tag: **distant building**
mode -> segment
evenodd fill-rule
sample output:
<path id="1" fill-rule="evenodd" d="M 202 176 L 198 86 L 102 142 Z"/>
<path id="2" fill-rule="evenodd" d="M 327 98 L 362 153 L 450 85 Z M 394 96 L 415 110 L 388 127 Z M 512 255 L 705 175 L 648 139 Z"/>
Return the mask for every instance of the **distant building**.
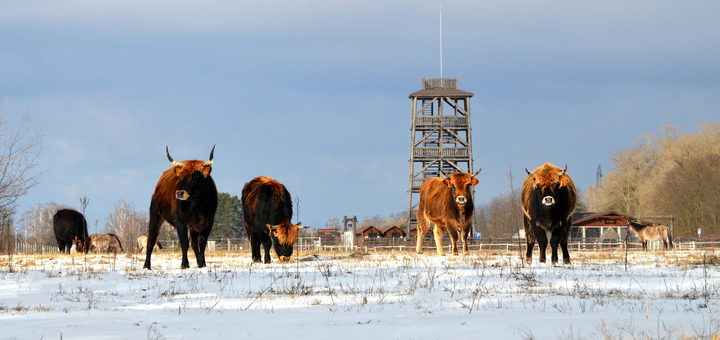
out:
<path id="1" fill-rule="evenodd" d="M 360 228 L 357 236 L 361 237 L 370 238 L 401 238 L 406 236 L 405 232 L 400 228 L 396 226 L 385 227 L 381 230 L 373 226 L 364 226 Z"/>
<path id="2" fill-rule="evenodd" d="M 337 230 L 333 229 L 318 229 L 317 232 L 317 236 L 321 239 L 332 239 L 339 236 L 340 234 Z"/>
<path id="3" fill-rule="evenodd" d="M 386 227 L 381 230 L 382 234 L 382 237 L 387 238 L 400 238 L 405 237 L 405 231 L 404 231 L 400 228 L 396 226 L 388 226 L 390 227 Z"/>
<path id="4" fill-rule="evenodd" d="M 367 238 L 377 238 L 382 236 L 382 232 L 377 228 L 373 226 L 362 226 L 359 231 L 358 236 L 359 236 Z"/>
<path id="5" fill-rule="evenodd" d="M 627 230 L 627 221 L 632 217 L 611 211 L 606 212 L 600 212 L 578 213 L 573 214 L 573 225 L 571 231 L 571 239 L 574 241 L 622 241 L 625 237 Z"/>

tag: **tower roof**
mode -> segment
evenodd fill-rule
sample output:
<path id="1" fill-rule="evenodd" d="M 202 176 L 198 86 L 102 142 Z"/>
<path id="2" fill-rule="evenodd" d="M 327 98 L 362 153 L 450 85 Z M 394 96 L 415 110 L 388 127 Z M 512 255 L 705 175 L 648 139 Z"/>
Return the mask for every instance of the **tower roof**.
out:
<path id="1" fill-rule="evenodd" d="M 424 98 L 447 97 L 471 97 L 475 94 L 469 92 L 457 89 L 457 76 L 453 78 L 427 78 L 423 77 L 422 82 L 422 90 L 412 93 L 408 98 Z"/>
<path id="2" fill-rule="evenodd" d="M 469 92 L 457 89 L 424 89 L 415 92 L 409 95 L 409 98 L 424 98 L 447 97 L 470 97 L 474 96 L 474 93 Z"/>

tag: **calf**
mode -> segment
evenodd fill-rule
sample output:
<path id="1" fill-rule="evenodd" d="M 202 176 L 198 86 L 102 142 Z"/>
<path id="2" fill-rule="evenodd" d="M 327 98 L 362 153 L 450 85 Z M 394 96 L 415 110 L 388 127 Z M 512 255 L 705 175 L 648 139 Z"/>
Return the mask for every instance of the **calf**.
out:
<path id="1" fill-rule="evenodd" d="M 463 253 L 468 255 L 467 237 L 471 227 L 474 209 L 472 187 L 480 183 L 476 177 L 481 170 L 473 174 L 463 173 L 454 173 L 448 178 L 437 177 L 426 179 L 420 189 L 420 199 L 418 207 L 417 248 L 417 253 L 422 254 L 422 241 L 425 233 L 429 231 L 430 225 L 434 225 L 434 234 L 437 253 L 443 257 L 442 238 L 446 230 L 450 236 L 453 255 L 458 255 L 458 229 L 463 243 Z"/>

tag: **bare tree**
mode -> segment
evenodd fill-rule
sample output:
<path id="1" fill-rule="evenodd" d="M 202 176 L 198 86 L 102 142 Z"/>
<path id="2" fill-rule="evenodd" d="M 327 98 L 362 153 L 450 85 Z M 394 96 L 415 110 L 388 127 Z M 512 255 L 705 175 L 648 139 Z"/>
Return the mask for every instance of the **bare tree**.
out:
<path id="1" fill-rule="evenodd" d="M 43 139 L 41 135 L 31 133 L 32 124 L 28 115 L 23 116 L 20 126 L 15 129 L 10 126 L 7 113 L 3 108 L 0 100 L 0 154 L 0 211 L 7 211 L 14 212 L 16 201 L 39 183 L 41 173 L 32 173 L 38 165 L 37 161 L 42 148 Z"/>
<path id="2" fill-rule="evenodd" d="M 18 199 L 39 183 L 39 179 L 42 173 L 33 173 L 33 169 L 37 167 L 37 160 L 40 153 L 43 140 L 39 134 L 32 134 L 30 120 L 28 115 L 23 116 L 20 126 L 15 129 L 10 126 L 7 113 L 2 106 L 2 101 L 0 101 L 0 230 L 0 236 L 9 244 L 7 240 L 15 238 L 12 228 L 16 204 Z M 9 251 L 8 245 L 2 246 L 3 250 Z"/>
<path id="3" fill-rule="evenodd" d="M 38 204 L 22 214 L 16 224 L 25 242 L 28 243 L 42 246 L 51 245 L 56 245 L 56 241 L 53 226 L 53 217 L 57 211 L 68 207 L 63 205 L 59 205 L 53 202 L 43 204 Z"/>
<path id="4" fill-rule="evenodd" d="M 325 229 L 333 229 L 337 230 L 341 228 L 340 222 L 339 218 L 335 217 L 333 217 L 328 219 L 325 224 Z"/>
<path id="5" fill-rule="evenodd" d="M 0 210 L 0 253 L 11 255 L 14 253 L 14 242 L 17 237 L 17 232 L 12 230 L 13 220 L 13 215 L 10 210 L 4 209 L 6 210 Z"/>
<path id="6" fill-rule="evenodd" d="M 116 234 L 121 241 L 125 252 L 134 252 L 134 246 L 138 237 L 146 233 L 149 218 L 148 213 L 135 211 L 133 205 L 122 200 L 115 205 L 115 210 L 108 216 L 106 223 L 106 232 Z"/>

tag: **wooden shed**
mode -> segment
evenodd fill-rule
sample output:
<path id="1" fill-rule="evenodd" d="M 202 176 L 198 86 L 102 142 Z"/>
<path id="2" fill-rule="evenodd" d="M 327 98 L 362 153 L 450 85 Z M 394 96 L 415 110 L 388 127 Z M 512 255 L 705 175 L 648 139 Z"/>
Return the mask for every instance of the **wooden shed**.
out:
<path id="1" fill-rule="evenodd" d="M 622 241 L 626 233 L 627 222 L 630 218 L 630 216 L 610 211 L 607 212 L 581 213 L 573 213 L 573 224 L 571 232 L 571 239 L 578 241 L 595 241 L 599 240 L 616 241 Z"/>
<path id="2" fill-rule="evenodd" d="M 360 230 L 359 236 L 367 238 L 373 238 L 382 237 L 382 232 L 377 228 L 373 226 L 362 226 Z"/>
<path id="3" fill-rule="evenodd" d="M 405 231 L 404 231 L 400 228 L 396 226 L 392 226 L 388 227 L 382 228 L 381 233 L 382 231 L 382 237 L 387 238 L 400 238 L 405 237 Z"/>

